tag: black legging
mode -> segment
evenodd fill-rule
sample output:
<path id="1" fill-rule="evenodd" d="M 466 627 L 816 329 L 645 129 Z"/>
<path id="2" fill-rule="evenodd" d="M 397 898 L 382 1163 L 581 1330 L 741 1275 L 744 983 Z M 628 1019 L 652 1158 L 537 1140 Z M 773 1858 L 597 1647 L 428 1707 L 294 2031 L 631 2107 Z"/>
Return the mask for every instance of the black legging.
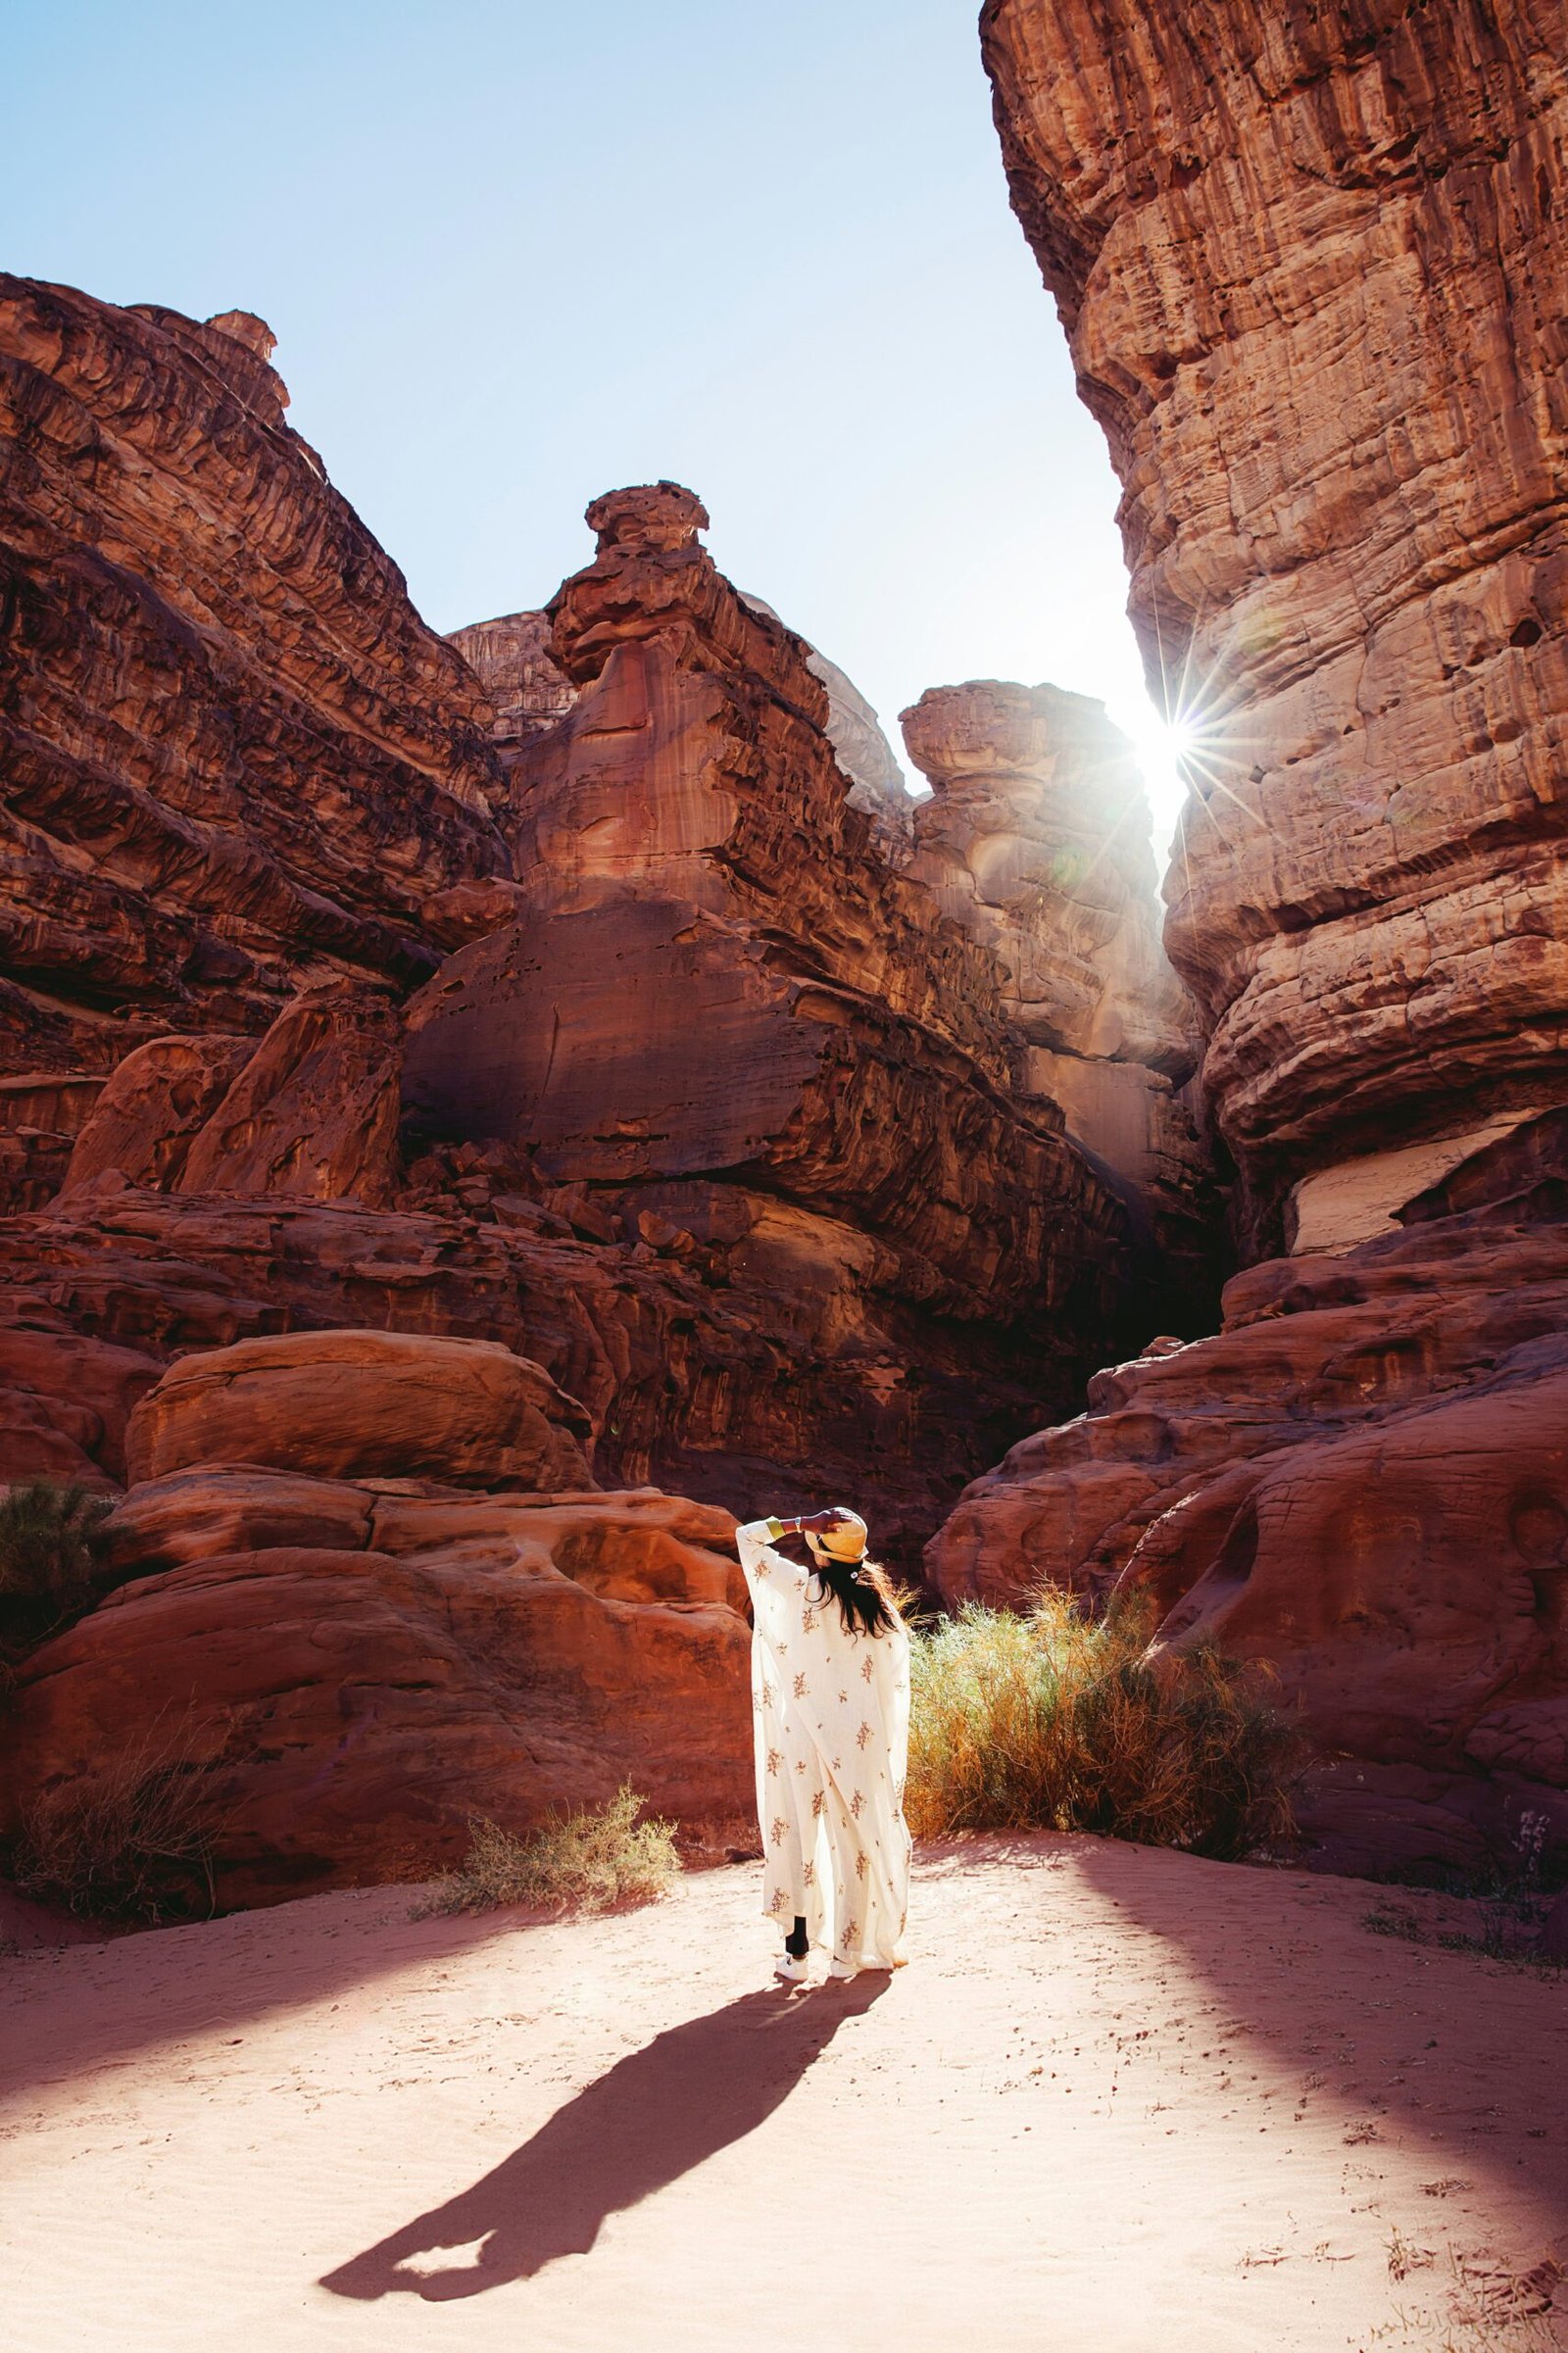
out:
<path id="1" fill-rule="evenodd" d="M 805 1959 L 809 1951 L 805 1916 L 796 1916 L 793 1930 L 785 1940 L 785 1949 L 790 1956 L 797 1959 Z"/>

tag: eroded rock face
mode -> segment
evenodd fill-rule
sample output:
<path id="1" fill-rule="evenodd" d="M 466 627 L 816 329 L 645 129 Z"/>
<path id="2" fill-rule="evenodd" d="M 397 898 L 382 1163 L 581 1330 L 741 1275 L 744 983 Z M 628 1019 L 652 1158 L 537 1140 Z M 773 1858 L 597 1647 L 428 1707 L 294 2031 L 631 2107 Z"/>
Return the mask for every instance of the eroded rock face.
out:
<path id="1" fill-rule="evenodd" d="M 788 1204 L 794 1262 L 775 1313 L 788 1323 L 791 1292 L 842 1294 L 839 1374 L 855 1390 L 927 1379 L 953 1361 L 952 1320 L 1007 1334 L 1029 1323 L 1042 1380 L 1066 1382 L 1079 1336 L 1115 1311 L 1124 1215 L 1048 1098 L 1020 1101 L 995 957 L 943 917 L 929 894 L 891 869 L 848 793 L 827 732 L 828 698 L 801 644 L 766 609 L 735 595 L 698 540 L 706 515 L 692 493 L 667 483 L 609 494 L 589 510 L 600 552 L 553 602 L 552 658 L 579 691 L 571 711 L 528 750 L 521 775 L 517 867 L 525 907 L 516 925 L 456 955 L 411 1005 L 405 1087 L 412 1121 L 429 1136 L 526 1140 L 553 1184 L 586 1186 L 632 1231 L 646 1215 L 694 1239 L 767 1223 L 766 1201 Z M 905 1347 L 896 1351 L 879 1293 L 902 1312 Z M 932 1310 L 947 1320 L 924 1340 L 912 1316 Z"/>
<path id="2" fill-rule="evenodd" d="M 450 632 L 449 641 L 463 656 L 484 687 L 496 713 L 491 732 L 504 767 L 514 772 L 519 756 L 565 716 L 575 703 L 577 690 L 551 654 L 551 616 L 543 611 L 526 611 Z M 846 673 L 812 647 L 805 647 L 807 665 L 828 692 L 827 732 L 841 770 L 849 781 L 849 803 L 870 819 L 878 846 L 891 864 L 904 862 L 911 839 L 912 809 L 900 766 L 873 709 Z M 744 605 L 776 620 L 780 617 L 762 599 L 741 592 Z"/>
<path id="3" fill-rule="evenodd" d="M 433 1179 L 430 1207 L 372 1213 L 357 1203 L 160 1194 L 127 1186 L 113 1172 L 49 1211 L 0 1228 L 0 1482 L 47 1472 L 123 1486 L 127 1415 L 170 1363 L 259 1336 L 348 1328 L 490 1340 L 538 1364 L 592 1415 L 598 1475 L 623 1485 L 657 1484 L 732 1507 L 802 1509 L 854 1492 L 875 1528 L 880 1552 L 917 1574 L 920 1544 L 968 1477 L 1031 1419 L 1030 1358 L 1005 1334 L 931 1316 L 895 1294 L 896 1257 L 853 1227 L 740 1188 L 700 1182 L 640 1190 L 634 1214 L 610 1211 L 582 1186 L 539 1188 L 511 1154 L 466 1148 Z"/>
<path id="4" fill-rule="evenodd" d="M 1206 1328 L 1217 1296 L 1219 1205 L 1190 1082 L 1201 1050 L 1196 1009 L 1166 961 L 1158 937 L 1156 884 L 1147 797 L 1131 745 L 1095 702 L 1052 687 L 985 680 L 929 690 L 901 719 L 909 756 L 934 789 L 913 810 L 914 851 L 908 871 L 928 886 L 946 914 L 998 956 L 1004 973 L 1002 1005 L 1016 1042 L 1016 1085 L 1023 1094 L 1061 1107 L 1068 1129 L 1109 1174 L 1151 1252 L 1142 1287 L 1152 1319 L 1194 1332 Z"/>
<path id="5" fill-rule="evenodd" d="M 495 712 L 490 733 L 503 759 L 517 753 L 545 733 L 572 709 L 577 690 L 556 663 L 550 650 L 550 619 L 542 611 L 525 611 L 450 631 L 447 642 L 456 648 L 482 685 Z"/>
<path id="6" fill-rule="evenodd" d="M 135 1488 L 111 1528 L 117 1572 L 134 1580 L 26 1661 L 0 1730 L 0 1838 L 90 1800 L 129 1757 L 153 1771 L 173 1761 L 196 1786 L 216 1838 L 214 1881 L 220 1905 L 277 1902 L 308 1888 L 424 1877 L 462 1858 L 473 1815 L 524 1832 L 554 1810 L 604 1801 L 628 1778 L 700 1850 L 753 1842 L 748 1648 L 728 1514 L 650 1492 L 552 1498 L 452 1493 L 411 1480 L 354 1485 L 287 1472 L 183 1472 Z"/>
<path id="7" fill-rule="evenodd" d="M 5 473 L 18 834 L 14 1089 L 0 1091 L 0 1177 L 19 1210 L 0 1274 L 0 1330 L 20 1334 L 0 1476 L 56 1464 L 120 1481 L 128 1405 L 172 1358 L 272 1334 L 357 1326 L 494 1342 L 541 1365 L 591 1412 L 607 1475 L 788 1509 L 860 1492 L 886 1553 L 906 1566 L 961 1482 L 1082 1375 L 1127 1297 L 1126 1211 L 1044 1097 L 1020 1103 L 993 959 L 890 866 L 904 849 L 893 762 L 861 707 L 850 775 L 833 748 L 852 692 L 771 614 L 737 597 L 697 542 L 701 503 L 671 484 L 595 502 L 600 558 L 556 600 L 548 649 L 524 614 L 437 641 L 408 608 L 400 578 L 290 430 L 264 322 L 237 312 L 204 324 L 10 280 L 0 331 L 13 431 Z M 47 1344 L 68 1330 L 99 1363 L 105 1404 L 77 1401 Z M 402 1094 L 405 1001 L 446 951 L 488 942 L 484 956 L 454 957 L 417 1001 L 410 1088 Z M 426 1120 L 426 1135 L 397 1132 L 404 1102 Z"/>
<path id="8" fill-rule="evenodd" d="M 413 611 L 398 570 L 326 481 L 318 458 L 284 422 L 285 391 L 267 362 L 270 333 L 247 313 L 201 324 L 151 305 L 120 310 L 70 289 L 0 276 L 0 601 L 7 615 L 5 691 L 0 715 L 8 803 L 0 1026 L 4 1070 L 107 1073 L 137 1044 L 170 1032 L 259 1033 L 301 986 L 343 976 L 416 984 L 467 930 L 429 913 L 441 894 L 509 871 L 509 854 L 491 813 L 506 792 L 471 673 Z"/>
<path id="9" fill-rule="evenodd" d="M 214 1035 L 155 1038 L 125 1056 L 104 1084 L 74 1146 L 61 1190 L 63 1196 L 84 1188 L 113 1169 L 130 1183 L 164 1191 L 181 1176 L 193 1140 L 201 1134 L 255 1050 L 253 1041 Z"/>
<path id="10" fill-rule="evenodd" d="M 1563 773 L 1568 765 L 1568 529 L 1559 493 L 1568 448 L 1568 249 L 1561 193 L 1568 11 L 1562 3 L 1284 12 L 1243 0 L 1211 19 L 1139 0 L 1047 8 L 1032 0 L 987 0 L 982 30 L 1014 202 L 1068 328 L 1083 395 L 1105 428 L 1120 477 L 1134 618 L 1151 665 L 1163 644 L 1170 689 L 1199 726 L 1196 784 L 1171 870 L 1167 944 L 1209 1030 L 1203 1083 L 1248 1186 L 1247 1234 L 1255 1252 L 1291 1245 L 1295 1189 L 1347 1163 L 1433 1138 L 1478 1147 L 1484 1124 L 1551 1107 L 1568 1097 Z M 1397 1209 L 1400 1168 L 1362 1169 L 1363 1208 Z"/>
<path id="11" fill-rule="evenodd" d="M 1538 1810 L 1568 1839 L 1568 1226 L 1562 1222 L 1568 1165 L 1560 1133 L 1482 1155 L 1419 1204 L 1405 1231 L 1347 1252 L 1271 1261 L 1236 1278 L 1226 1290 L 1224 1330 L 1187 1348 L 1174 1343 L 1094 1379 L 1087 1415 L 1025 1442 L 969 1492 L 930 1549 L 931 1574 L 947 1597 L 1013 1602 L 1044 1578 L 1103 1601 L 1116 1592 L 1147 1594 L 1161 1646 L 1206 1642 L 1269 1664 L 1320 1755 L 1301 1816 L 1322 1856 L 1344 1868 L 1473 1866 L 1516 1834 L 1521 1811 Z"/>
<path id="12" fill-rule="evenodd" d="M 1239 1168 L 1237 1235 L 1255 1267 L 1230 1287 L 1220 1335 L 1100 1377 L 1086 1417 L 1029 1442 L 968 1495 L 932 1551 L 945 1590 L 1015 1593 L 1040 1573 L 1102 1592 L 1121 1578 L 1150 1592 L 1167 1643 L 1211 1637 L 1275 1662 L 1323 1756 L 1307 1818 L 1328 1852 L 1356 1864 L 1475 1862 L 1534 1808 L 1565 1830 L 1562 1384 L 1568 1330 L 1557 1114 L 1568 1093 L 1563 836 L 1568 534 L 1559 498 L 1568 417 L 1563 390 L 1565 7 L 1271 11 L 1247 1 L 1212 19 L 1128 0 L 1102 7 L 987 0 L 981 28 L 1015 206 L 1067 325 L 1082 389 L 1121 473 L 1134 625 L 1191 733 L 1193 790 L 1169 875 L 1166 945 L 1203 1018 L 1205 1095 Z"/>

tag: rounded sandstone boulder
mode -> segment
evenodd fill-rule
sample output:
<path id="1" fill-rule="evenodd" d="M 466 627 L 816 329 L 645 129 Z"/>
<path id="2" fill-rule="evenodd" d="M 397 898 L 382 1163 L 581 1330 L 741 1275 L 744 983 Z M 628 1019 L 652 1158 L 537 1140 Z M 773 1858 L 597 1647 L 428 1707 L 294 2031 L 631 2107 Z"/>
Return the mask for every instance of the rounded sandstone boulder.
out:
<path id="1" fill-rule="evenodd" d="M 593 1431 L 587 1411 L 562 1392 L 540 1366 L 494 1343 L 380 1331 L 327 1330 L 254 1339 L 180 1359 L 138 1404 L 126 1435 L 127 1469 L 132 1486 L 197 1465 L 247 1463 L 325 1477 L 431 1478 L 452 1485 L 565 1491 L 592 1487 L 587 1455 Z"/>

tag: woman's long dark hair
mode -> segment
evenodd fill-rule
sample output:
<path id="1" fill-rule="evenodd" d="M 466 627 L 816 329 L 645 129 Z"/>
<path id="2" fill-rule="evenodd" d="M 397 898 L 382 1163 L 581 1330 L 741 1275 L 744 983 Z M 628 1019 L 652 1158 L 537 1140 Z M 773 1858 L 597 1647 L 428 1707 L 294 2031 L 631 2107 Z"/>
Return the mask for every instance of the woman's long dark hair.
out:
<path id="1" fill-rule="evenodd" d="M 825 1556 L 812 1558 L 812 1574 L 838 1603 L 846 1629 L 853 1634 L 880 1635 L 898 1622 L 899 1615 L 887 1576 L 877 1563 L 865 1558 L 853 1565 Z"/>

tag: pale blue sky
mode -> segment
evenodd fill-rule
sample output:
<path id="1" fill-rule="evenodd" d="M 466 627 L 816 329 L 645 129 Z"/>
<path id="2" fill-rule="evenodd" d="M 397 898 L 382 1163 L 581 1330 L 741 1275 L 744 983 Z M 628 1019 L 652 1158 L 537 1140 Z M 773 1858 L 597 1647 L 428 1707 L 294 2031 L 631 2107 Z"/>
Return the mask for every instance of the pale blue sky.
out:
<path id="1" fill-rule="evenodd" d="M 6 265 L 117 301 L 157 300 L 198 316 L 243 306 L 270 319 L 297 426 L 407 574 L 416 604 L 440 630 L 543 601 L 591 552 L 581 510 L 603 488 L 667 474 L 703 495 L 718 564 L 847 668 L 877 707 L 902 757 L 896 713 L 925 687 L 976 675 L 1041 679 L 1104 698 L 1122 725 L 1151 736 L 1113 519 L 1116 490 L 1098 429 L 1076 401 L 1063 336 L 1009 208 L 969 0 L 670 0 L 577 7 L 540 0 L 272 0 L 269 6 L 7 0 Z M 1175 804 L 1155 744 L 1149 755 L 1165 832 Z"/>

